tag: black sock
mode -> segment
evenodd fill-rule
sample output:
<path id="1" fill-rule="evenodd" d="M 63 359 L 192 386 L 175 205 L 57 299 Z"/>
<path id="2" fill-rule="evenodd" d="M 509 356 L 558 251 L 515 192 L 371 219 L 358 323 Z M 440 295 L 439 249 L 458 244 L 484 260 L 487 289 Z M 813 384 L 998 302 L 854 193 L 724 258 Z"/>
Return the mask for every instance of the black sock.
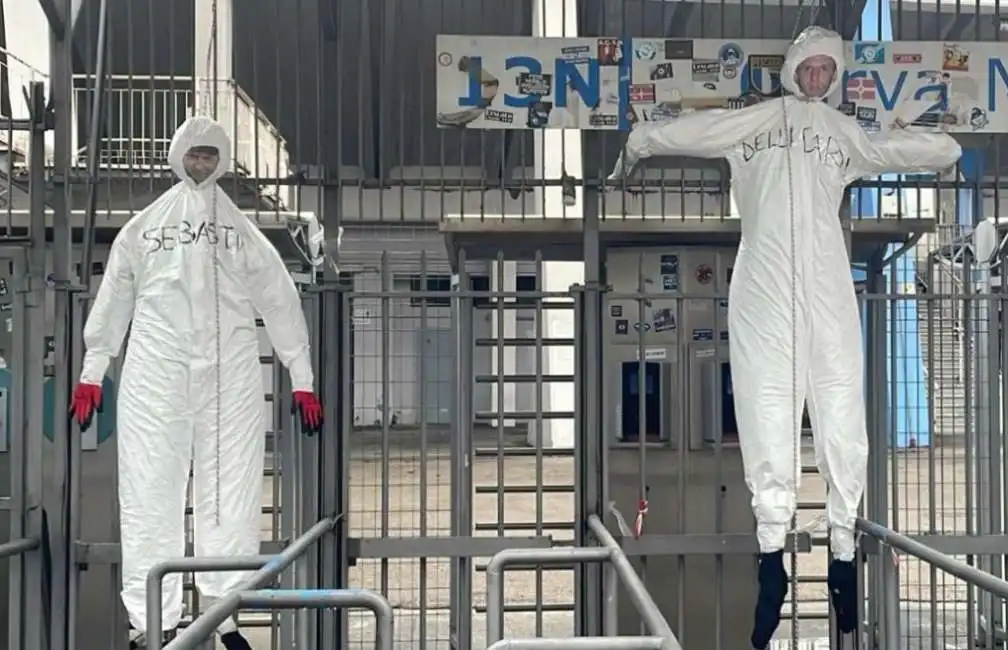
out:
<path id="1" fill-rule="evenodd" d="M 245 638 L 237 630 L 224 634 L 222 634 L 220 638 L 222 643 L 227 650 L 252 650 L 251 646 Z"/>
<path id="2" fill-rule="evenodd" d="M 828 586 L 832 604 L 837 620 L 838 627 L 841 633 L 846 634 L 853 632 L 857 626 L 857 574 L 855 562 L 834 559 L 829 566 L 828 575 Z"/>
<path id="3" fill-rule="evenodd" d="M 783 559 L 783 551 L 760 554 L 758 574 L 759 589 L 754 618 L 754 624 L 751 640 L 752 645 L 755 650 L 766 650 L 780 622 L 780 615 L 783 604 L 788 591 L 788 576 L 784 568 Z"/>

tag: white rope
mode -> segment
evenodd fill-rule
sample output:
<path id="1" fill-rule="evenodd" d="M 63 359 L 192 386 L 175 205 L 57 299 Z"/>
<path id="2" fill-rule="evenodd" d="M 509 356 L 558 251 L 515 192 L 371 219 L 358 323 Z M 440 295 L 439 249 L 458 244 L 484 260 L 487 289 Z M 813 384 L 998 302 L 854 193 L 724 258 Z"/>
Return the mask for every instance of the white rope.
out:
<path id="1" fill-rule="evenodd" d="M 798 390 L 800 380 L 798 370 L 798 300 L 797 237 L 794 199 L 793 154 L 790 145 L 787 149 L 786 161 L 788 178 L 788 206 L 790 237 L 792 346 L 792 411 L 790 415 L 793 428 L 793 503 L 797 504 L 802 465 L 801 456 L 801 431 L 805 401 L 800 400 Z M 791 648 L 797 648 L 799 640 L 798 617 L 798 571 L 797 548 L 791 554 L 790 588 L 791 600 Z M 800 0 L 798 12 L 790 41 L 794 42 L 802 25 L 802 18 L 806 5 Z M 781 106 L 785 133 L 791 132 L 787 111 L 787 100 L 783 97 Z M 797 523 L 797 510 L 791 520 L 791 535 L 794 540 L 801 531 Z M 815 8 L 807 24 L 813 25 L 822 6 L 820 0 L 815 0 Z M 820 514 L 810 525 L 817 528 L 819 519 L 825 517 Z M 783 94 L 784 78 L 780 79 Z M 786 74 L 783 67 L 780 74 Z"/>
<path id="2" fill-rule="evenodd" d="M 215 525 L 220 526 L 221 518 L 221 412 L 222 405 L 221 386 L 221 362 L 222 354 L 221 343 L 220 262 L 217 239 L 211 240 L 213 267 L 213 285 L 215 305 L 215 349 L 214 364 L 215 398 L 214 434 L 215 444 L 215 476 L 214 481 Z M 205 81 L 198 113 L 217 119 L 218 57 L 218 0 L 211 0 L 211 15 L 210 36 L 206 59 Z M 221 232 L 217 227 L 218 208 L 217 201 L 217 190 L 216 186 L 211 189 L 212 198 L 210 220 L 214 233 Z M 223 161 L 223 156 L 219 154 L 218 165 Z"/>

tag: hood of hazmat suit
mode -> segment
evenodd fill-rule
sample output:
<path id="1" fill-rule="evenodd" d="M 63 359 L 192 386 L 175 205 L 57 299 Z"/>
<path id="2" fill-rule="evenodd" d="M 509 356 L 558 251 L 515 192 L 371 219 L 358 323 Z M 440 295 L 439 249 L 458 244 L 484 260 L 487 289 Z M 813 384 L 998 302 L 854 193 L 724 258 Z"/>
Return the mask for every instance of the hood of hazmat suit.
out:
<path id="1" fill-rule="evenodd" d="M 85 354 L 80 382 L 98 384 L 129 333 L 119 384 L 117 430 L 123 585 L 122 596 L 134 629 L 145 630 L 145 581 L 148 570 L 160 560 L 186 555 L 183 522 L 189 469 L 192 465 L 196 555 L 228 556 L 258 554 L 264 449 L 266 429 L 263 373 L 256 316 L 261 317 L 277 356 L 289 370 L 293 390 L 314 390 L 308 332 L 299 294 L 280 255 L 256 225 L 244 215 L 216 183 L 230 166 L 232 145 L 222 126 L 207 117 L 193 117 L 180 126 L 171 143 L 168 161 L 181 180 L 133 218 L 118 232 L 84 329 Z M 198 574 L 199 590 L 209 598 L 225 596 L 248 576 L 242 573 Z M 164 629 L 174 629 L 182 612 L 181 581 L 170 575 L 164 581 L 163 607 Z"/>
<path id="2" fill-rule="evenodd" d="M 950 135 L 895 129 L 868 136 L 853 119 L 828 106 L 822 99 L 836 90 L 843 74 L 845 46 L 838 34 L 819 27 L 808 27 L 790 45 L 780 76 L 787 95 L 738 110 L 712 110 L 687 113 L 663 122 L 643 123 L 631 132 L 613 176 L 627 175 L 638 161 L 658 154 L 727 159 L 731 168 L 733 197 L 739 209 L 742 236 L 729 290 L 730 363 L 732 368 L 736 414 L 748 486 L 752 492 L 761 550 L 768 553 L 782 548 L 795 510 L 800 462 L 797 451 L 803 408 L 807 405 L 815 439 L 819 469 L 830 486 L 827 513 L 832 529 L 832 546 L 837 557 L 850 560 L 854 551 L 853 527 L 865 480 L 867 445 L 863 384 L 861 324 L 839 212 L 846 186 L 859 178 L 888 173 L 937 172 L 956 163 L 962 151 Z M 818 97 L 808 96 L 800 85 L 805 61 L 823 69 L 824 58 L 836 68 L 827 90 Z"/>

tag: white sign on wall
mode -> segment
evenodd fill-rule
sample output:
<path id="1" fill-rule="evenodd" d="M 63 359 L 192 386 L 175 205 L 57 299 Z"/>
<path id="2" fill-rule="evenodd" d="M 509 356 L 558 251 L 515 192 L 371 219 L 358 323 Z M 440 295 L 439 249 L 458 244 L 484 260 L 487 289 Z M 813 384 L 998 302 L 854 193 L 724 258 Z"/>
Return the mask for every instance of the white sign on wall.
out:
<path id="1" fill-rule="evenodd" d="M 789 42 L 782 40 L 658 39 L 650 38 L 555 38 L 439 35 L 437 39 L 437 120 L 440 127 L 488 129 L 571 128 L 590 130 L 629 130 L 637 121 L 661 121 L 673 118 L 683 111 L 708 108 L 739 108 L 782 95 L 780 72 Z M 898 119 L 957 132 L 1008 133 L 1008 72 L 1000 43 L 902 42 L 848 42 L 846 70 L 830 103 L 859 121 L 866 130 L 878 130 Z"/>

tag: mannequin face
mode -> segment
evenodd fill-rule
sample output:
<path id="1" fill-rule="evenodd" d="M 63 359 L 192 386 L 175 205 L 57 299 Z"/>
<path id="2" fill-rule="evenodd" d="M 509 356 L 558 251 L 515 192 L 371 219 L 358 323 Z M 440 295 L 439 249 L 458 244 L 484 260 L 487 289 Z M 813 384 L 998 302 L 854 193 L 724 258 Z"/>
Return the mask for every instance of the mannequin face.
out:
<path id="1" fill-rule="evenodd" d="M 213 173 L 216 169 L 220 161 L 219 154 L 215 148 L 211 147 L 192 147 L 185 155 L 183 159 L 184 169 L 189 176 L 197 185 L 207 180 Z"/>
<path id="2" fill-rule="evenodd" d="M 816 55 L 805 59 L 799 65 L 796 72 L 796 81 L 799 88 L 804 95 L 813 99 L 820 99 L 825 96 L 836 74 L 836 63 L 832 58 L 826 55 Z"/>

